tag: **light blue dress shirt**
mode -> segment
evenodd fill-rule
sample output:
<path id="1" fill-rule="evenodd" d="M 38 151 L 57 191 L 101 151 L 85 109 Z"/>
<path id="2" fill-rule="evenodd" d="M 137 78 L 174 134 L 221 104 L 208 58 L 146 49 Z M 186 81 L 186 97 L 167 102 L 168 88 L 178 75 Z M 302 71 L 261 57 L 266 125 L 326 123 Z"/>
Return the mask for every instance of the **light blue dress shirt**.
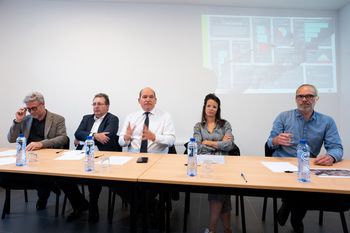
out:
<path id="1" fill-rule="evenodd" d="M 278 157 L 296 157 L 297 143 L 302 139 L 306 139 L 308 144 L 310 147 L 310 151 L 311 157 L 316 157 L 320 152 L 323 143 L 327 153 L 327 154 L 332 156 L 336 161 L 340 161 L 343 156 L 343 149 L 336 125 L 333 119 L 326 115 L 316 112 L 315 111 L 311 117 L 307 122 L 297 108 L 293 110 L 286 111 L 279 114 L 275 120 L 267 143 L 270 148 L 275 149 L 273 156 Z M 287 132 L 292 133 L 292 146 L 272 146 L 272 139 L 283 132 Z"/>

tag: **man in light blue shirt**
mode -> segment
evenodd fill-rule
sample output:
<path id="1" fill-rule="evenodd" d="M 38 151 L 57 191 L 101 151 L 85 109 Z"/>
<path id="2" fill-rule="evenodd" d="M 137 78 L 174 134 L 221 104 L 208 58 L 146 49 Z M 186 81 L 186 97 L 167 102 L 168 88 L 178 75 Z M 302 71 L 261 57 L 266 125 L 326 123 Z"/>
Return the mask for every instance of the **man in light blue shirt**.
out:
<path id="1" fill-rule="evenodd" d="M 303 84 L 296 90 L 296 99 L 297 109 L 292 110 L 280 113 L 275 120 L 269 137 L 267 143 L 270 148 L 274 150 L 273 157 L 296 157 L 297 145 L 301 139 L 306 139 L 310 149 L 310 155 L 315 158 L 314 163 L 318 165 L 330 166 L 334 163 L 342 160 L 343 154 L 343 149 L 336 125 L 333 119 L 326 115 L 314 111 L 314 108 L 319 98 L 317 90 L 315 86 L 308 84 Z M 295 198 L 289 196 L 282 200 L 283 204 L 278 212 L 278 220 L 281 225 L 284 225 L 288 218 L 290 211 L 292 211 L 291 222 L 295 232 L 303 232 L 303 225 L 302 221 L 308 207 L 302 208 L 295 208 Z M 327 153 L 319 155 L 323 143 Z M 320 203 L 314 199 L 315 200 L 309 200 L 313 207 Z"/>
<path id="2" fill-rule="evenodd" d="M 296 153 L 297 145 L 301 139 L 306 139 L 309 146 L 311 157 L 317 157 L 316 164 L 323 165 L 332 165 L 333 162 L 337 162 L 341 160 L 343 155 L 343 149 L 336 125 L 333 119 L 326 115 L 314 111 L 314 107 L 318 99 L 317 90 L 313 86 L 304 84 L 304 85 L 298 88 L 296 97 L 297 109 L 286 111 L 279 114 L 275 120 L 268 141 L 269 147 L 274 150 L 273 156 L 278 157 L 296 157 Z M 324 155 L 319 155 L 322 145 L 323 143 L 327 153 Z"/>

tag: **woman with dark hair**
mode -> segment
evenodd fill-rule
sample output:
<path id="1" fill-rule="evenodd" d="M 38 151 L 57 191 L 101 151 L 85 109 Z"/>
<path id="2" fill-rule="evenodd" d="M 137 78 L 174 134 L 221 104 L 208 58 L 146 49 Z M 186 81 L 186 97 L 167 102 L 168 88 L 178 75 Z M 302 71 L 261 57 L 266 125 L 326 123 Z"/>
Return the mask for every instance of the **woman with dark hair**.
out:
<path id="1" fill-rule="evenodd" d="M 221 118 L 221 106 L 220 99 L 214 94 L 209 94 L 205 97 L 202 112 L 202 117 L 201 122 L 196 123 L 194 127 L 194 137 L 198 143 L 198 154 L 227 155 L 230 150 L 234 148 L 234 139 L 231 126 L 229 122 Z M 219 218 L 223 221 L 224 233 L 232 233 L 231 225 L 230 221 L 231 217 L 231 204 L 230 195 L 210 194 L 208 196 L 210 211 L 210 219 L 209 228 L 205 231 L 209 233 L 216 233 L 216 228 Z"/>

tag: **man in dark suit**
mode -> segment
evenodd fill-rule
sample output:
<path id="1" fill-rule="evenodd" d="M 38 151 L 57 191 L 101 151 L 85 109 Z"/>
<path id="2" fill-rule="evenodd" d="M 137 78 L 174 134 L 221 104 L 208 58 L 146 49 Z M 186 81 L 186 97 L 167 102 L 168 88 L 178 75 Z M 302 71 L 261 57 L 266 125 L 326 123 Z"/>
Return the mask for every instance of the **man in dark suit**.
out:
<path id="1" fill-rule="evenodd" d="M 23 133 L 27 139 L 27 143 L 26 150 L 29 151 L 38 150 L 44 148 L 63 148 L 64 145 L 68 143 L 68 138 L 66 133 L 65 118 L 49 111 L 45 107 L 45 103 L 43 95 L 38 92 L 33 92 L 25 97 L 24 102 L 27 107 L 21 107 L 16 113 L 15 118 L 7 136 L 9 142 L 12 143 L 16 142 L 16 139 L 20 133 Z M 34 180 L 29 183 L 37 188 L 39 198 L 36 205 L 37 210 L 42 210 L 46 208 L 47 200 L 49 197 L 51 189 L 54 188 L 50 183 L 40 182 Z M 28 111 L 29 115 L 25 115 Z M 56 191 L 57 187 L 53 190 Z"/>
<path id="2" fill-rule="evenodd" d="M 102 93 L 94 95 L 93 104 L 93 114 L 85 115 L 75 133 L 75 137 L 76 139 L 75 144 L 79 144 L 80 141 L 85 141 L 88 136 L 93 136 L 96 145 L 95 150 L 104 151 L 118 151 L 120 147 L 119 145 L 117 136 L 119 121 L 118 117 L 108 112 L 110 103 L 108 95 Z M 84 210 L 84 198 L 79 191 L 77 186 L 73 187 L 69 187 L 66 184 L 64 190 L 73 205 L 78 206 L 73 213 L 68 216 L 67 221 L 71 221 L 79 218 Z M 98 201 L 99 196 L 102 189 L 101 185 L 92 184 L 88 186 L 89 188 L 89 216 L 88 221 L 93 224 L 99 220 Z M 76 204 L 74 203 L 80 202 L 80 206 Z"/>

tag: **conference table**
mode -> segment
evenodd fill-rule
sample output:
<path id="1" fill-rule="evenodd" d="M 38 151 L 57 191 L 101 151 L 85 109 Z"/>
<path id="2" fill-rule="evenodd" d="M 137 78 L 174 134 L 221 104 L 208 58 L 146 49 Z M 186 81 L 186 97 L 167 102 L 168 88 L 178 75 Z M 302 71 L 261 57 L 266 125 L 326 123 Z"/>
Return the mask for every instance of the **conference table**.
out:
<path id="1" fill-rule="evenodd" d="M 58 160 L 56 159 L 69 150 L 51 149 L 44 149 L 33 152 L 37 155 L 37 162 L 28 162 L 26 166 L 17 166 L 14 164 L 0 165 L 0 177 L 7 177 L 12 179 L 31 180 L 39 180 L 57 182 L 70 182 L 80 184 L 86 184 L 97 183 L 103 185 L 114 187 L 124 187 L 134 194 L 130 197 L 131 201 L 130 212 L 130 232 L 136 232 L 137 221 L 136 217 L 137 213 L 134 205 L 137 192 L 138 177 L 153 165 L 158 160 L 163 156 L 157 154 L 150 156 L 148 163 L 135 163 L 140 154 L 124 152 L 122 153 L 101 151 L 95 152 L 95 172 L 84 172 L 84 160 L 80 155 L 80 160 Z M 117 156 L 130 157 L 131 159 L 123 165 L 111 165 L 104 167 L 98 163 L 103 158 L 109 157 L 111 156 Z M 6 148 L 2 148 L 0 151 L 6 151 Z"/>
<path id="2" fill-rule="evenodd" d="M 318 196 L 323 195 L 350 195 L 350 178 L 345 178 L 321 177 L 311 174 L 311 183 L 302 183 L 298 181 L 296 172 L 282 172 L 274 173 L 261 162 L 287 162 L 294 165 L 298 165 L 296 158 L 284 158 L 253 156 L 225 156 L 225 160 L 224 164 L 211 164 L 211 173 L 203 172 L 204 166 L 198 166 L 198 172 L 197 176 L 191 177 L 187 176 L 186 169 L 187 157 L 182 155 L 166 155 L 156 162 L 151 168 L 147 170 L 137 179 L 144 189 L 161 189 L 167 192 L 172 190 L 203 193 L 216 193 L 240 195 L 242 224 L 242 231 L 246 232 L 244 217 L 244 207 L 243 196 L 281 197 L 291 193 L 311 196 L 317 194 Z M 345 160 L 335 164 L 328 168 L 341 168 L 350 169 L 350 160 Z M 274 214 L 274 231 L 278 232 L 276 217 Z M 313 159 L 310 160 L 311 168 L 326 168 L 323 166 L 313 166 Z M 274 213 L 276 213 L 276 203 L 274 203 Z M 170 225 L 167 224 L 167 232 Z"/>
<path id="3" fill-rule="evenodd" d="M 130 232 L 136 232 L 136 205 L 134 204 L 140 189 L 146 190 L 171 191 L 180 191 L 204 193 L 218 193 L 240 195 L 241 199 L 241 211 L 244 217 L 243 196 L 258 196 L 279 197 L 292 193 L 306 195 L 322 195 L 333 196 L 350 194 L 350 178 L 343 178 L 319 177 L 312 174 L 310 183 L 298 183 L 296 172 L 290 173 L 281 172 L 275 173 L 261 163 L 264 162 L 286 162 L 296 165 L 296 158 L 278 158 L 258 156 L 225 156 L 223 164 L 211 164 L 211 173 L 203 172 L 204 166 L 199 164 L 197 176 L 191 177 L 187 175 L 187 157 L 183 155 L 159 154 L 147 154 L 148 163 L 135 163 L 140 153 L 116 152 L 96 152 L 96 170 L 92 172 L 85 172 L 83 159 L 77 160 L 56 160 L 66 151 L 55 149 L 44 149 L 35 152 L 38 158 L 37 162 L 29 162 L 27 166 L 19 167 L 14 164 L 0 165 L 0 176 L 17 177 L 21 179 L 31 179 L 31 177 L 61 182 L 88 183 L 96 183 L 108 186 L 124 186 L 132 191 L 130 214 Z M 129 161 L 121 165 L 111 165 L 106 168 L 98 164 L 99 159 L 110 156 L 131 157 Z M 341 168 L 350 169 L 350 160 L 345 160 L 335 164 L 330 168 Z M 318 166 L 312 166 L 312 168 L 325 168 Z M 241 230 L 246 231 L 244 223 Z M 7 150 L 3 147 L 0 151 Z"/>

